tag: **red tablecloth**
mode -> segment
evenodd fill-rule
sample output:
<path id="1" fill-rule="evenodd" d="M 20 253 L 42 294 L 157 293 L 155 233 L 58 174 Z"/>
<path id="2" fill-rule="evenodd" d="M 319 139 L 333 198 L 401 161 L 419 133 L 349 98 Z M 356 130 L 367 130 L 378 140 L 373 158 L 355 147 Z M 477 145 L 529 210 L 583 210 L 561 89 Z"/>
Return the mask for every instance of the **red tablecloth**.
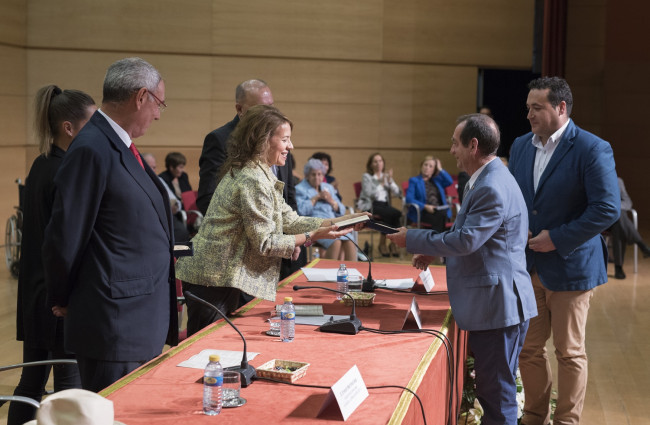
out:
<path id="1" fill-rule="evenodd" d="M 268 327 L 266 320 L 275 303 L 255 300 L 244 308 L 233 321 L 246 338 L 249 352 L 262 353 L 249 362 L 256 367 L 272 359 L 292 360 L 310 363 L 307 374 L 296 383 L 330 386 L 343 376 L 353 365 L 357 365 L 367 387 L 386 385 L 408 386 L 422 398 L 429 424 L 444 424 L 447 413 L 449 388 L 446 350 L 439 340 L 424 334 L 379 335 L 367 332 L 351 335 L 320 333 L 316 327 L 296 325 L 296 339 L 290 344 L 264 334 Z M 116 419 L 129 425 L 144 424 L 212 423 L 231 424 L 263 423 L 270 424 L 335 423 L 343 420 L 335 415 L 316 416 L 329 390 L 296 387 L 259 380 L 241 391 L 241 396 L 248 401 L 243 407 L 224 410 L 216 419 L 201 414 L 202 385 L 196 382 L 202 377 L 202 370 L 177 367 L 177 364 L 206 349 L 243 350 L 239 335 L 222 320 L 210 326 L 142 367 L 101 393 L 114 401 Z M 348 423 L 369 425 L 384 424 L 423 424 L 420 406 L 410 393 L 392 388 L 369 390 L 370 395 L 348 419 Z M 458 399 L 462 391 L 462 373 L 465 356 L 466 334 L 458 329 L 451 315 L 447 295 L 417 295 L 423 326 L 445 332 L 453 345 L 457 386 L 453 410 L 458 410 Z M 374 306 L 357 308 L 357 315 L 365 327 L 392 330 L 400 329 L 414 295 L 377 289 Z M 325 314 L 349 314 L 350 309 L 336 300 L 336 293 L 312 289 L 293 292 L 293 284 L 306 284 L 306 277 L 300 272 L 280 283 L 276 303 L 281 304 L 285 295 L 293 296 L 295 304 L 322 304 Z M 411 266 L 374 263 L 373 272 L 374 279 L 397 278 L 416 278 L 419 272 Z M 436 283 L 434 291 L 446 290 L 444 267 L 430 267 Z M 337 268 L 338 262 L 317 259 L 310 266 L 318 268 Z M 348 262 L 348 266 L 366 274 L 367 264 Z M 309 285 L 321 285 L 335 288 L 336 283 L 313 283 Z"/>

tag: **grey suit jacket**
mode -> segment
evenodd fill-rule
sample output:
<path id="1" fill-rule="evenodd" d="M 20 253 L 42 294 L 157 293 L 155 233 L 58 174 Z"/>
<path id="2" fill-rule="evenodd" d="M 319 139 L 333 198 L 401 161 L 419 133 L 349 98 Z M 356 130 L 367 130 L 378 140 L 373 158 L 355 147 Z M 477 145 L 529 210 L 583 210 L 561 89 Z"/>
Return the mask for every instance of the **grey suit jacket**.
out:
<path id="1" fill-rule="evenodd" d="M 530 277 L 526 269 L 525 247 L 527 242 L 528 224 L 526 205 L 518 185 L 506 167 L 497 158 L 486 166 L 474 184 L 473 188 L 467 192 L 453 227 L 447 232 L 437 234 L 427 230 L 408 230 L 407 235 L 408 252 L 447 257 L 447 282 L 452 310 L 456 321 L 462 329 L 473 331 L 503 328 L 521 323 L 538 314 Z"/>

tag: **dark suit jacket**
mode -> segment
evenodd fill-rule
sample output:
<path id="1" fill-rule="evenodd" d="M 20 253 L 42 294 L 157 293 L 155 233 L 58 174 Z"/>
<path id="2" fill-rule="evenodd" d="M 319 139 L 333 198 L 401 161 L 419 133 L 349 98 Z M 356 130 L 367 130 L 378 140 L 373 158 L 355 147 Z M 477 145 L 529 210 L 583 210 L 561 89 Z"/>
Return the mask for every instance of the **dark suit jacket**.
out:
<path id="1" fill-rule="evenodd" d="M 527 205 L 529 218 L 529 228 L 534 237 L 544 229 L 548 230 L 556 250 L 543 253 L 526 250 L 529 271 L 535 268 L 544 286 L 554 291 L 588 290 L 607 281 L 607 251 L 601 232 L 607 229 L 618 219 L 620 208 L 620 197 L 613 152 L 609 143 L 575 125 L 571 120 L 541 177 L 536 192 L 533 185 L 533 171 L 537 148 L 531 144 L 533 134 L 529 133 L 516 139 L 511 148 L 509 167 L 520 187 Z"/>
<path id="2" fill-rule="evenodd" d="M 223 126 L 207 134 L 205 138 L 203 147 L 199 162 L 199 184 L 197 196 L 197 206 L 201 212 L 205 215 L 217 185 L 216 180 L 220 171 L 221 166 L 225 163 L 227 156 L 227 142 L 232 132 L 239 122 L 239 117 L 237 114 L 234 119 Z M 283 195 L 287 204 L 297 211 L 297 205 L 295 195 L 295 187 L 292 176 L 292 156 L 289 152 L 286 163 L 284 166 L 278 168 L 278 179 L 285 183 Z"/>
<path id="3" fill-rule="evenodd" d="M 72 143 L 55 178 L 56 192 L 51 222 L 46 229 L 43 254 L 50 304 L 69 307 L 65 323 L 65 347 L 78 355 L 94 359 L 114 361 L 146 361 L 161 353 L 167 335 L 171 344 L 177 342 L 176 296 L 173 266 L 173 239 L 169 200 L 160 180 L 146 164 L 144 169 L 98 110 Z"/>
<path id="4" fill-rule="evenodd" d="M 35 159 L 26 180 L 23 202 L 23 221 L 17 303 L 17 339 L 25 342 L 25 346 L 53 351 L 63 341 L 56 341 L 56 326 L 63 326 L 63 319 L 55 317 L 47 303 L 47 287 L 45 281 L 43 263 L 41 251 L 45 229 L 51 217 L 55 193 L 54 178 L 65 153 L 62 149 L 52 145 L 52 150 L 47 157 L 40 155 Z"/>

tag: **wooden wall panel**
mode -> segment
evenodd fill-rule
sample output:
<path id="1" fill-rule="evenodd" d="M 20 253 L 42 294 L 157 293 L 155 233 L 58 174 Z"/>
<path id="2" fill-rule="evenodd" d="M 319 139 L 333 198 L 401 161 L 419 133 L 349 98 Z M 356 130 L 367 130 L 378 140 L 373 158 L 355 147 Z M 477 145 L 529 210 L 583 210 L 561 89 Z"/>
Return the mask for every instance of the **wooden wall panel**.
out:
<path id="1" fill-rule="evenodd" d="M 26 37 L 27 33 L 26 29 L 27 7 L 27 3 L 23 0 L 3 0 L 0 4 L 0 43 L 4 43 L 17 46 L 24 46 L 26 43 Z"/>
<path id="2" fill-rule="evenodd" d="M 534 0 L 521 1 L 499 0 L 485 2 L 469 0 L 450 1 L 446 0 L 406 0 L 397 2 L 384 1 L 383 59 L 387 61 L 399 61 L 429 63 L 463 64 L 509 68 L 530 68 L 532 60 Z"/>
<path id="3" fill-rule="evenodd" d="M 25 144 L 26 120 L 25 114 L 26 110 L 25 94 L 26 80 L 25 71 L 26 67 L 25 62 L 25 49 L 18 47 L 8 47 L 0 45 L 0 135 L 0 146 L 21 146 Z"/>
<path id="4" fill-rule="evenodd" d="M 117 0 L 99 1 L 69 0 L 53 2 L 48 0 L 28 0 L 29 45 L 35 47 L 55 47 L 69 49 L 80 49 L 122 51 L 201 53 L 206 54 L 210 52 L 212 16 L 213 2 L 202 0 L 187 0 L 125 1 Z"/>
<path id="5" fill-rule="evenodd" d="M 14 213 L 14 206 L 18 206 L 18 188 L 15 181 L 18 177 L 24 181 L 27 174 L 25 167 L 25 147 L 8 147 L 0 146 L 0 192 L 3 196 L 0 196 L 0 222 L 3 229 L 7 218 Z"/>
<path id="6" fill-rule="evenodd" d="M 407 149 L 426 150 L 447 147 L 450 135 L 449 128 L 453 131 L 455 119 L 460 115 L 474 112 L 477 81 L 477 67 L 432 66 L 422 65 L 393 65 L 387 64 L 382 66 L 382 106 L 380 122 L 380 147 L 398 147 Z"/>
<path id="7" fill-rule="evenodd" d="M 377 60 L 381 58 L 382 40 L 381 36 L 383 13 L 381 0 L 332 0 L 325 2 L 314 2 L 298 0 L 271 1 L 265 0 L 253 0 L 243 3 L 237 0 L 215 2 L 213 14 L 213 23 L 212 54 L 275 57 L 293 57 L 364 60 Z"/>

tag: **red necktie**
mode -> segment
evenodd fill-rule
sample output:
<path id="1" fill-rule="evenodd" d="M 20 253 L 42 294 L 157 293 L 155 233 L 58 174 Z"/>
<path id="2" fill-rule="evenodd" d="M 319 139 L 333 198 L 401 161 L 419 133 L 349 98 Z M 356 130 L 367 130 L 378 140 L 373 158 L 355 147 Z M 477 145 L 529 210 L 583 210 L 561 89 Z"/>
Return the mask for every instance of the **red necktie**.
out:
<path id="1" fill-rule="evenodd" d="M 142 160 L 141 156 L 136 147 L 134 143 L 131 143 L 130 147 L 129 148 L 136 158 L 143 169 L 144 169 L 143 161 Z"/>

